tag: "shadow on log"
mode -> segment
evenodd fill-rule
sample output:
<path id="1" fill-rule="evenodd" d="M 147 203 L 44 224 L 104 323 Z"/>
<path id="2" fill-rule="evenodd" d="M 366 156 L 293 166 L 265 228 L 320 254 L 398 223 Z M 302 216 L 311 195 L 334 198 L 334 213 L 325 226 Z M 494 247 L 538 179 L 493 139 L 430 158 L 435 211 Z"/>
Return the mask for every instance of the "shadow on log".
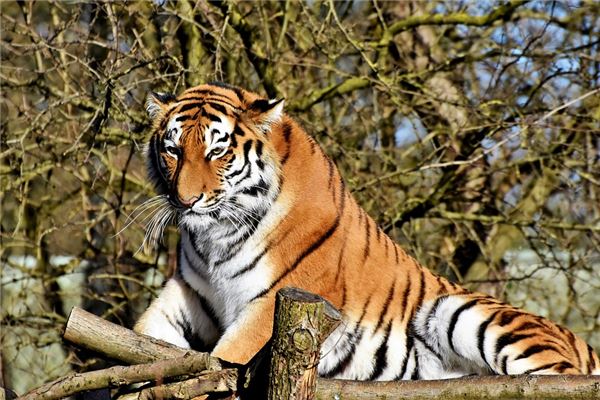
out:
<path id="1" fill-rule="evenodd" d="M 252 365 L 223 368 L 224 363 L 208 354 L 185 349 L 136 333 L 77 308 L 73 309 L 66 326 L 64 337 L 75 344 L 94 351 L 108 358 L 137 366 L 119 366 L 86 373 L 69 375 L 29 392 L 22 399 L 58 399 L 93 389 L 119 387 L 135 382 L 150 381 L 154 386 L 134 390 L 120 396 L 120 400 L 187 399 L 205 394 L 226 395 L 244 394 L 240 387 L 251 386 L 253 380 L 258 380 L 258 371 L 269 371 L 268 383 L 261 383 L 263 391 L 242 398 L 247 399 L 294 400 L 317 399 L 327 400 L 418 399 L 468 400 L 475 399 L 587 399 L 600 399 L 600 376 L 492 376 L 430 381 L 365 382 L 324 379 L 315 377 L 321 343 L 340 323 L 340 314 L 325 300 L 315 295 L 293 288 L 284 288 L 277 293 L 273 338 Z"/>

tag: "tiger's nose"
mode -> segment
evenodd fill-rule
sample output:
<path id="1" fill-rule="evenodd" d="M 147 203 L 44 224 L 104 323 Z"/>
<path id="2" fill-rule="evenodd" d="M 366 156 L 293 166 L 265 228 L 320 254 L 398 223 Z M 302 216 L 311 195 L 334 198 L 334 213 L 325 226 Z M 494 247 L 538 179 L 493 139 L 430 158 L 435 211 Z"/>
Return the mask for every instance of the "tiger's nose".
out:
<path id="1" fill-rule="evenodd" d="M 199 195 L 201 196 L 192 196 L 186 199 L 178 195 L 180 203 L 185 207 L 190 208 L 205 195 L 203 194 Z"/>

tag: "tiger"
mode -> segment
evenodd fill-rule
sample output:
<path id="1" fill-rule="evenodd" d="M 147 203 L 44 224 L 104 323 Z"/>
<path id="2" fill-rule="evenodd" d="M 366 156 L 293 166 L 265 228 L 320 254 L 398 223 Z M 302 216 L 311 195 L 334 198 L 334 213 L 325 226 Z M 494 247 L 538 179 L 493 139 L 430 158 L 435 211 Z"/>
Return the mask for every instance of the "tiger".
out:
<path id="1" fill-rule="evenodd" d="M 135 331 L 182 347 L 211 352 L 213 356 L 235 364 L 247 364 L 271 338 L 276 291 L 289 285 L 320 295 L 341 311 L 342 322 L 323 342 L 317 370 L 321 377 L 360 380 L 404 380 L 452 378 L 471 375 L 542 374 L 600 374 L 600 358 L 586 342 L 564 327 L 484 294 L 471 292 L 422 266 L 387 235 L 354 199 L 332 159 L 284 110 L 284 99 L 272 100 L 238 87 L 216 82 L 187 89 L 178 96 L 162 93 L 149 93 L 146 106 L 153 126 L 146 153 L 149 177 L 175 217 L 180 231 L 176 271 L 134 326 Z"/>

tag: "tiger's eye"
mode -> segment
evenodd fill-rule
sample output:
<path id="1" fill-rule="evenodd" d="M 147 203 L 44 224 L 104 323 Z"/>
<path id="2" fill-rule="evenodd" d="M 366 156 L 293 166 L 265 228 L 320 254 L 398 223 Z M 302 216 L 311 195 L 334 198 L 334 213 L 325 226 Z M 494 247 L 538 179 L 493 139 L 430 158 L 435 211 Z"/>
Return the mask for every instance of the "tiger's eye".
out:
<path id="1" fill-rule="evenodd" d="M 219 157 L 224 154 L 224 153 L 226 149 L 225 147 L 220 147 L 222 148 L 217 148 L 210 151 L 207 157 L 210 159 L 213 159 Z"/>
<path id="2" fill-rule="evenodd" d="M 179 150 L 177 147 L 170 145 L 166 145 L 165 147 L 165 151 L 169 154 L 175 157 L 178 157 L 179 155 Z"/>

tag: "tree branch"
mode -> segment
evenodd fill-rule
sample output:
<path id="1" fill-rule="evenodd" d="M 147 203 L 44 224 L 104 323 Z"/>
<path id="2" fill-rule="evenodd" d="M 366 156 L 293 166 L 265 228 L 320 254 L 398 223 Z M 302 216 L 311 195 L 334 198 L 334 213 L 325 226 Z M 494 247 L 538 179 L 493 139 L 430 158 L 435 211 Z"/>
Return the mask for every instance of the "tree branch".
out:
<path id="1" fill-rule="evenodd" d="M 222 11 L 224 15 L 229 17 L 229 23 L 238 34 L 244 46 L 245 51 L 250 61 L 254 67 L 260 79 L 267 94 L 271 98 L 276 98 L 279 93 L 274 81 L 274 70 L 269 60 L 258 45 L 262 42 L 255 31 L 255 30 L 240 13 L 234 3 L 229 1 L 214 1 L 213 3 Z"/>
<path id="2" fill-rule="evenodd" d="M 368 87 L 372 85 L 372 81 L 365 77 L 351 77 L 339 83 L 333 84 L 325 88 L 314 90 L 306 96 L 298 101 L 292 102 L 288 105 L 288 110 L 301 112 L 309 109 L 316 104 L 325 100 Z"/>
<path id="3" fill-rule="evenodd" d="M 484 224 L 506 224 L 525 227 L 538 226 L 544 228 L 555 229 L 574 230 L 600 232 L 600 225 L 590 225 L 562 222 L 564 221 L 542 221 L 515 219 L 499 215 L 485 215 L 454 212 L 442 210 L 435 210 L 427 214 L 433 218 L 440 217 L 445 219 L 463 221 L 476 221 L 481 222 Z"/>
<path id="4" fill-rule="evenodd" d="M 188 354 L 197 357 L 205 357 L 205 369 L 218 370 L 222 368 L 218 359 L 211 357 L 206 353 L 202 353 L 187 349 L 183 349 L 165 342 L 143 335 L 138 334 L 133 331 L 105 320 L 78 307 L 74 307 L 69 316 L 65 330 L 64 338 L 73 343 L 104 355 L 110 358 L 132 364 L 146 363 L 158 360 L 182 357 Z"/>
<path id="5" fill-rule="evenodd" d="M 188 354 L 181 357 L 144 364 L 140 364 L 132 366 L 117 366 L 101 370 L 84 373 L 75 373 L 61 378 L 31 391 L 20 399 L 25 400 L 51 400 L 63 398 L 81 392 L 104 388 L 112 388 L 129 385 L 135 383 L 149 381 L 162 381 L 167 378 L 178 376 L 188 376 L 202 372 L 209 368 L 210 363 L 206 354 Z M 219 371 L 228 376 L 237 373 L 232 370 Z"/>
<path id="6" fill-rule="evenodd" d="M 446 15 L 440 14 L 431 14 L 411 16 L 406 18 L 391 25 L 384 32 L 376 47 L 384 47 L 388 46 L 394 36 L 399 33 L 419 26 L 432 25 L 460 25 L 485 26 L 493 24 L 495 21 L 508 19 L 517 8 L 527 2 L 527 0 L 519 0 L 510 2 L 495 9 L 489 14 L 482 16 L 474 16 L 464 13 L 459 13 Z M 289 104 L 288 109 L 294 111 L 305 111 L 314 105 L 322 101 L 373 85 L 371 81 L 365 77 L 353 77 L 345 80 L 322 89 L 315 90 L 301 100 Z M 378 56 L 377 65 L 384 61 Z M 381 54 L 387 57 L 387 51 Z"/>
<path id="7" fill-rule="evenodd" d="M 376 382 L 365 382 L 341 380 L 332 380 L 318 379 L 317 384 L 317 399 L 371 400 L 386 398 L 414 400 L 456 399 L 467 400 L 478 400 L 488 398 L 499 398 L 508 400 L 527 399 L 563 400 L 574 399 L 587 399 L 600 398 L 600 377 L 594 376 L 558 376 L 520 375 L 518 376 L 502 376 L 468 377 L 455 379 L 424 381 Z"/>
<path id="8" fill-rule="evenodd" d="M 196 377 L 179 382 L 172 383 L 146 388 L 134 393 L 129 393 L 118 397 L 118 400 L 124 400 L 179 399 L 183 400 L 191 399 L 209 393 L 220 393 L 229 392 L 235 390 L 237 379 L 237 371 L 232 369 L 226 369 L 221 371 L 203 373 Z"/>
<path id="9" fill-rule="evenodd" d="M 408 17 L 389 26 L 388 30 L 392 36 L 404 31 L 421 26 L 432 25 L 451 25 L 484 26 L 488 26 L 499 20 L 508 20 L 517 8 L 526 3 L 529 0 L 515 0 L 500 6 L 487 15 L 477 16 L 470 15 L 466 13 L 445 14 L 432 14 L 416 15 Z M 379 45 L 380 47 L 388 44 L 382 41 Z"/>

